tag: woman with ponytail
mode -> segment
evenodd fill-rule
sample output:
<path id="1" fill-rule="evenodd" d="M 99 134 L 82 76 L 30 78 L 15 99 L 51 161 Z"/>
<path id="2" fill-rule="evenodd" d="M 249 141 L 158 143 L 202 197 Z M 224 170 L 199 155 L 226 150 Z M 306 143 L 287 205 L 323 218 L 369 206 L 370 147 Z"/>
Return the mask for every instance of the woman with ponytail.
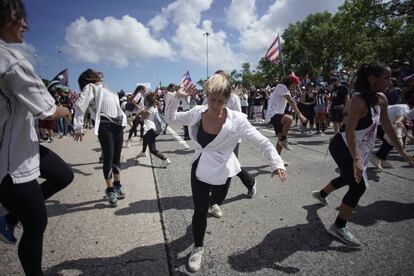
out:
<path id="1" fill-rule="evenodd" d="M 349 189 L 342 201 L 337 219 L 333 225 L 329 228 L 329 233 L 343 242 L 353 246 L 361 246 L 360 241 L 354 237 L 346 226 L 347 222 L 351 216 L 352 210 L 356 207 L 368 184 L 366 169 L 369 161 L 369 158 L 375 145 L 377 126 L 380 121 L 384 130 L 396 146 L 397 150 L 407 161 L 411 166 L 414 162 L 413 157 L 408 155 L 398 140 L 388 116 L 387 108 L 388 104 L 385 95 L 382 93 L 387 86 L 390 76 L 390 68 L 380 63 L 374 63 L 370 64 L 364 64 L 358 69 L 353 86 L 355 92 L 351 99 L 345 124 L 339 132 L 330 141 L 329 149 L 333 158 L 337 164 L 340 170 L 340 176 L 330 181 L 329 184 L 319 191 L 312 191 L 313 195 L 322 205 L 328 205 L 326 198 L 331 192 L 344 186 L 348 185 Z"/>

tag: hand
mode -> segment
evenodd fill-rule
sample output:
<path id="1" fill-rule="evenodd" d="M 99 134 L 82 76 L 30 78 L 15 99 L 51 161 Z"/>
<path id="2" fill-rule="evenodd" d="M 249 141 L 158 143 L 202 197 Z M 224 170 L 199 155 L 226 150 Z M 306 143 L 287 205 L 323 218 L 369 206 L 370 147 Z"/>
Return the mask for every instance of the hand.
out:
<path id="1" fill-rule="evenodd" d="M 404 149 L 403 155 L 402 153 L 403 156 L 409 164 L 409 165 L 414 166 L 414 160 L 413 156 L 409 155 Z"/>
<path id="2" fill-rule="evenodd" d="M 360 160 L 357 160 L 353 162 L 354 178 L 357 183 L 361 183 L 360 182 L 362 178 L 362 173 L 363 169 L 362 164 Z"/>
<path id="3" fill-rule="evenodd" d="M 281 181 L 284 182 L 286 181 L 287 177 L 287 172 L 285 170 L 279 169 L 277 169 L 273 172 L 272 173 L 271 177 L 275 177 L 273 176 L 278 175 Z"/>
<path id="4" fill-rule="evenodd" d="M 195 95 L 197 91 L 196 86 L 193 84 L 189 85 L 188 87 L 184 88 L 180 88 L 177 92 L 177 94 L 184 97 L 189 96 Z"/>
<path id="5" fill-rule="evenodd" d="M 76 141 L 82 141 L 82 137 L 83 137 L 85 133 L 72 133 L 72 135 L 71 135 L 74 139 Z"/>
<path id="6" fill-rule="evenodd" d="M 300 113 L 298 117 L 298 119 L 302 122 L 306 122 L 307 120 L 307 118 L 303 116 L 304 115 Z"/>

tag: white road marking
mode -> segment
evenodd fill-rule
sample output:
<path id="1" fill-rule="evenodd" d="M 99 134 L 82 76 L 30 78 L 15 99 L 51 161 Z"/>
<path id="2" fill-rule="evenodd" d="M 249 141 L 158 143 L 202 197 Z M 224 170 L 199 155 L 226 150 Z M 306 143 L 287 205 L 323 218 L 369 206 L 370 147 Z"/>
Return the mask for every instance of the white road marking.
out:
<path id="1" fill-rule="evenodd" d="M 187 149 L 190 149 L 189 145 L 181 138 L 181 136 L 176 133 L 172 128 L 168 126 L 167 129 L 178 141 L 181 144 Z"/>

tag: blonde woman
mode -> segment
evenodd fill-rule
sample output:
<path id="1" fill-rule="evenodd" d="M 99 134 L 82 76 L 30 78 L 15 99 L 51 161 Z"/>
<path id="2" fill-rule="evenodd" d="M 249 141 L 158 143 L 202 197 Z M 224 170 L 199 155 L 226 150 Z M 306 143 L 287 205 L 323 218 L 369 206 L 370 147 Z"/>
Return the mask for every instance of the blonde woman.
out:
<path id="1" fill-rule="evenodd" d="M 243 113 L 231 110 L 225 106 L 231 95 L 231 82 L 229 76 L 224 73 L 215 73 L 204 85 L 204 91 L 208 99 L 208 105 L 197 106 L 186 112 L 176 112 L 181 98 L 195 93 L 195 89 L 181 90 L 174 94 L 168 93 L 166 102 L 165 115 L 168 122 L 172 124 L 189 125 L 189 137 L 194 141 L 195 149 L 191 172 L 191 184 L 194 207 L 194 212 L 192 222 L 194 245 L 188 263 L 189 270 L 193 272 L 200 270 L 204 249 L 204 237 L 207 225 L 207 216 L 210 203 L 212 199 L 217 203 L 222 203 L 227 193 L 231 178 L 240 172 L 240 165 L 233 151 L 240 138 L 251 141 L 263 154 L 270 164 L 271 176 L 278 175 L 281 180 L 285 182 L 287 175 L 283 161 L 270 141 L 251 125 Z"/>

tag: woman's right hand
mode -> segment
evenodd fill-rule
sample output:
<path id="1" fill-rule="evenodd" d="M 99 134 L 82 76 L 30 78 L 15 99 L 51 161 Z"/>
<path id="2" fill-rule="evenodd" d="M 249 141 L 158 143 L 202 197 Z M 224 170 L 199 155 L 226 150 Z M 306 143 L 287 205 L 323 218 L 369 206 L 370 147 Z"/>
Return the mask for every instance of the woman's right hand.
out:
<path id="1" fill-rule="evenodd" d="M 361 160 L 357 159 L 359 160 L 354 160 L 353 165 L 354 174 L 354 178 L 357 183 L 361 183 L 360 182 L 362 178 L 363 167 L 362 166 Z"/>
<path id="2" fill-rule="evenodd" d="M 287 171 L 286 171 L 282 169 L 277 169 L 273 172 L 272 173 L 271 177 L 275 177 L 273 176 L 278 175 L 281 181 L 284 182 L 286 181 L 287 177 Z"/>
<path id="3" fill-rule="evenodd" d="M 72 133 L 72 135 L 71 135 L 74 139 L 76 141 L 82 141 L 82 137 L 83 137 L 85 133 Z"/>

